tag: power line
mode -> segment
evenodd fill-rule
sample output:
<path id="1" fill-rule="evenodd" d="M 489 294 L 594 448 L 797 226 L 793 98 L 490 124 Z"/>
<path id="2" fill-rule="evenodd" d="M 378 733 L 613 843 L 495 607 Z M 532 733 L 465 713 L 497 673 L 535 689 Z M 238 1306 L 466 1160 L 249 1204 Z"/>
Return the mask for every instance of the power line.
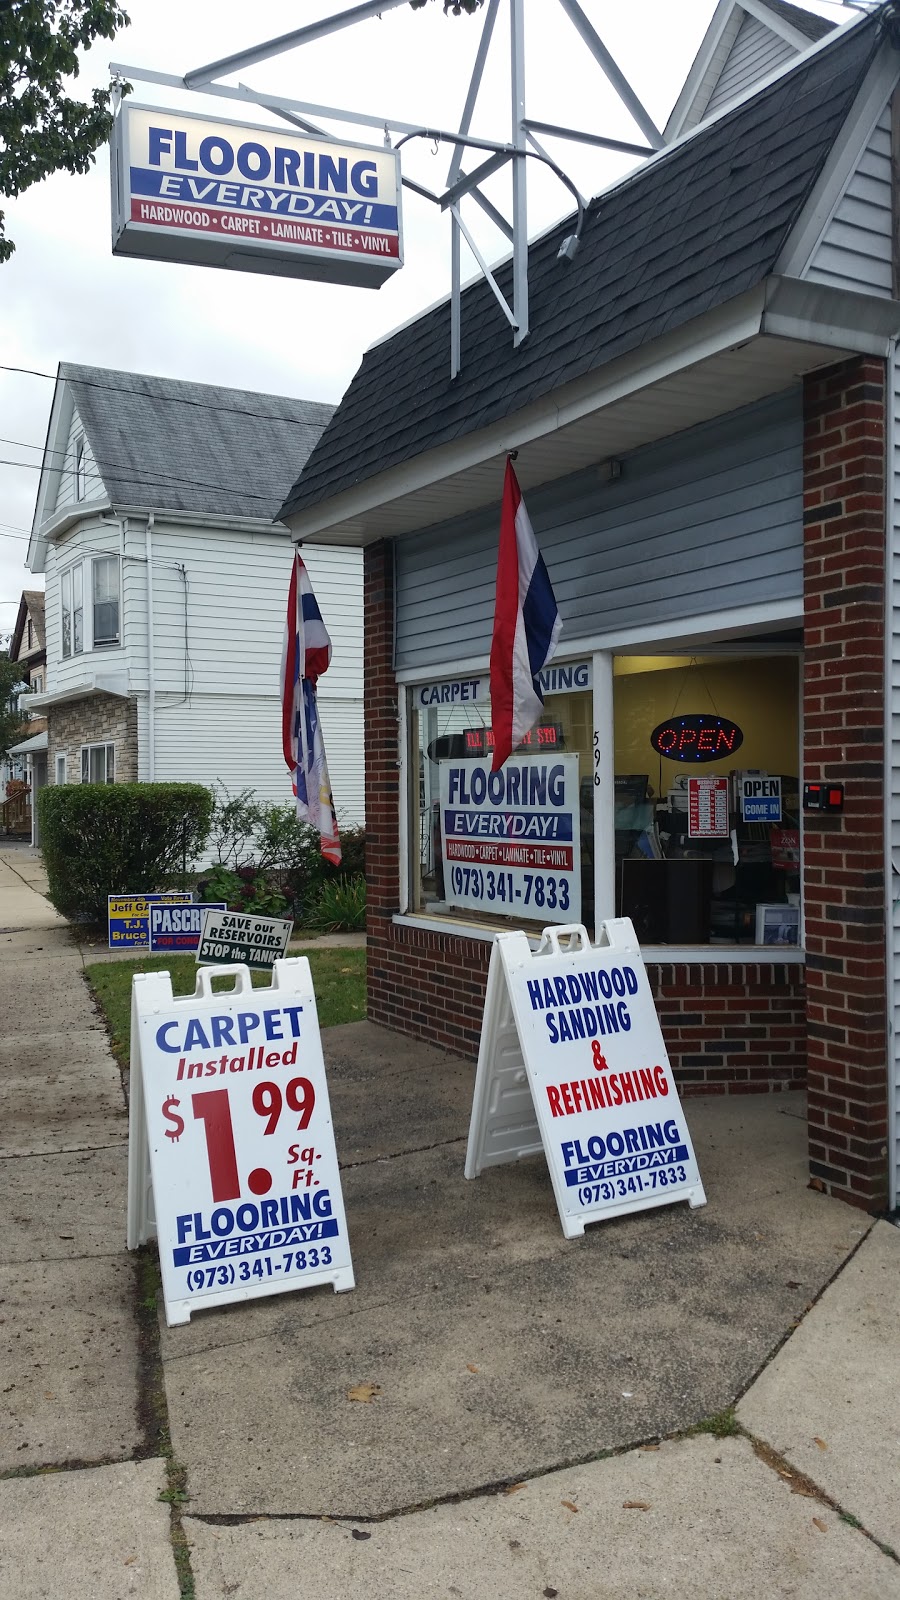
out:
<path id="1" fill-rule="evenodd" d="M 199 409 L 215 411 L 262 420 L 287 423 L 298 427 L 310 425 L 303 420 L 260 411 L 168 394 L 148 394 L 129 386 L 104 383 L 93 379 L 63 375 L 60 380 L 74 386 L 79 385 L 108 392 L 128 394 L 134 399 L 139 399 L 183 405 Z M 36 376 L 57 383 L 61 375 L 0 363 L 0 371 Z M 331 402 L 313 401 L 295 401 L 293 397 L 283 396 L 291 403 L 330 406 Z M 160 380 L 173 383 L 183 380 L 173 380 Z"/>
<path id="2" fill-rule="evenodd" d="M 128 464 L 104 461 L 101 466 L 106 474 L 122 473 L 139 482 L 151 484 L 157 483 L 166 488 L 183 486 L 206 489 L 222 494 L 251 499 L 271 504 L 274 497 L 271 493 L 267 494 L 199 479 L 195 477 L 190 478 L 156 472 L 150 473 Z M 4 466 L 42 472 L 44 463 L 20 461 L 0 457 L 0 466 Z M 19 441 L 6 441 L 23 448 L 42 448 Z M 103 479 L 98 463 L 96 472 L 88 472 L 87 476 Z"/>

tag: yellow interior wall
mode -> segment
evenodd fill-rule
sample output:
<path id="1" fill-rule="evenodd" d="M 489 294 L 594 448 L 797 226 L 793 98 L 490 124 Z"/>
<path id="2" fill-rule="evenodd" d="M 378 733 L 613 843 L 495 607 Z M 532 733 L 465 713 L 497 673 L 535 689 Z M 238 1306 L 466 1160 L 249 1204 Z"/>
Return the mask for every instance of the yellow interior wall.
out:
<path id="1" fill-rule="evenodd" d="M 735 658 L 696 665 L 684 662 L 659 670 L 647 670 L 644 658 L 638 671 L 628 665 L 637 658 L 622 658 L 624 670 L 617 670 L 614 682 L 614 770 L 616 774 L 647 773 L 655 793 L 664 795 L 675 779 L 689 773 L 726 776 L 733 769 L 759 768 L 774 774 L 799 775 L 799 658 L 785 655 L 777 658 Z M 672 715 L 677 703 L 677 714 L 698 713 L 716 714 L 735 721 L 744 734 L 740 750 L 722 762 L 703 764 L 683 763 L 660 757 L 650 744 L 651 730 Z"/>

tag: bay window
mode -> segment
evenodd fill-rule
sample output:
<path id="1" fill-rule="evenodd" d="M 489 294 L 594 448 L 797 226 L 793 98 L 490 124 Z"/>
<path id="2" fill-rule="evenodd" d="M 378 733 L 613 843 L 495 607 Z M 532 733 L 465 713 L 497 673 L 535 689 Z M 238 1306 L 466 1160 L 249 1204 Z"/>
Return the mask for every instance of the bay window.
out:
<path id="1" fill-rule="evenodd" d="M 91 649 L 101 649 L 120 644 L 120 565 L 118 556 L 98 556 L 77 561 L 64 569 L 60 576 L 61 631 L 61 654 L 64 659 Z M 85 627 L 85 597 L 88 603 L 88 628 Z"/>

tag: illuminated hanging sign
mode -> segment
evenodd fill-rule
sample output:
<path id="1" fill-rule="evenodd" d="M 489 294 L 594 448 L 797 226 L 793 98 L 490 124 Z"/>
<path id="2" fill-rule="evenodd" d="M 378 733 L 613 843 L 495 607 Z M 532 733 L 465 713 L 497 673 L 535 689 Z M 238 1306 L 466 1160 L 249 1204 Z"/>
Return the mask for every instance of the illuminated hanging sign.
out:
<path id="1" fill-rule="evenodd" d="M 738 725 L 729 719 L 712 714 L 686 714 L 673 716 L 655 727 L 650 736 L 650 742 L 654 750 L 660 755 L 674 761 L 693 764 L 709 763 L 726 758 L 738 750 L 743 742 L 743 734 Z"/>
<path id="2" fill-rule="evenodd" d="M 124 100 L 112 133 L 113 253 L 377 288 L 403 264 L 399 156 L 389 148 L 364 146 L 164 109 L 143 107 Z"/>

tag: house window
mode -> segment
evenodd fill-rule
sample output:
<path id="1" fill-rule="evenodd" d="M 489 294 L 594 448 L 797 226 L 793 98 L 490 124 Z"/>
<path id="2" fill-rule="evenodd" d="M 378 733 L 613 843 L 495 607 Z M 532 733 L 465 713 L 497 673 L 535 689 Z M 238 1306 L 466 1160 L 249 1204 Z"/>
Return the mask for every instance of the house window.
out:
<path id="1" fill-rule="evenodd" d="M 84 500 L 86 489 L 85 466 L 85 441 L 84 436 L 80 434 L 75 443 L 75 490 L 76 500 Z"/>
<path id="2" fill-rule="evenodd" d="M 119 622 L 119 558 L 113 557 L 95 557 L 92 563 L 93 573 L 93 643 L 95 648 L 119 644 L 120 635 Z"/>
<path id="3" fill-rule="evenodd" d="M 81 783 L 115 783 L 115 747 L 113 743 L 88 745 L 81 747 Z"/>
<path id="4" fill-rule="evenodd" d="M 56 774 L 55 781 L 57 785 L 65 785 L 67 782 L 67 759 L 65 754 L 57 754 L 56 758 L 55 767 Z"/>
<path id="5" fill-rule="evenodd" d="M 43 675 L 37 672 L 32 675 L 31 682 L 31 688 L 34 693 L 38 694 L 43 692 Z"/>
<path id="6" fill-rule="evenodd" d="M 72 656 L 72 567 L 62 571 L 60 584 L 61 602 L 61 654 L 64 659 Z"/>
<path id="7" fill-rule="evenodd" d="M 120 644 L 119 556 L 103 556 L 75 563 L 62 572 L 60 582 L 61 604 L 61 652 L 63 659 L 90 649 L 108 648 Z M 85 634 L 85 591 L 88 587 L 90 637 Z"/>
<path id="8" fill-rule="evenodd" d="M 33 626 L 31 618 L 28 618 L 27 623 L 27 649 L 31 650 L 33 646 Z"/>

